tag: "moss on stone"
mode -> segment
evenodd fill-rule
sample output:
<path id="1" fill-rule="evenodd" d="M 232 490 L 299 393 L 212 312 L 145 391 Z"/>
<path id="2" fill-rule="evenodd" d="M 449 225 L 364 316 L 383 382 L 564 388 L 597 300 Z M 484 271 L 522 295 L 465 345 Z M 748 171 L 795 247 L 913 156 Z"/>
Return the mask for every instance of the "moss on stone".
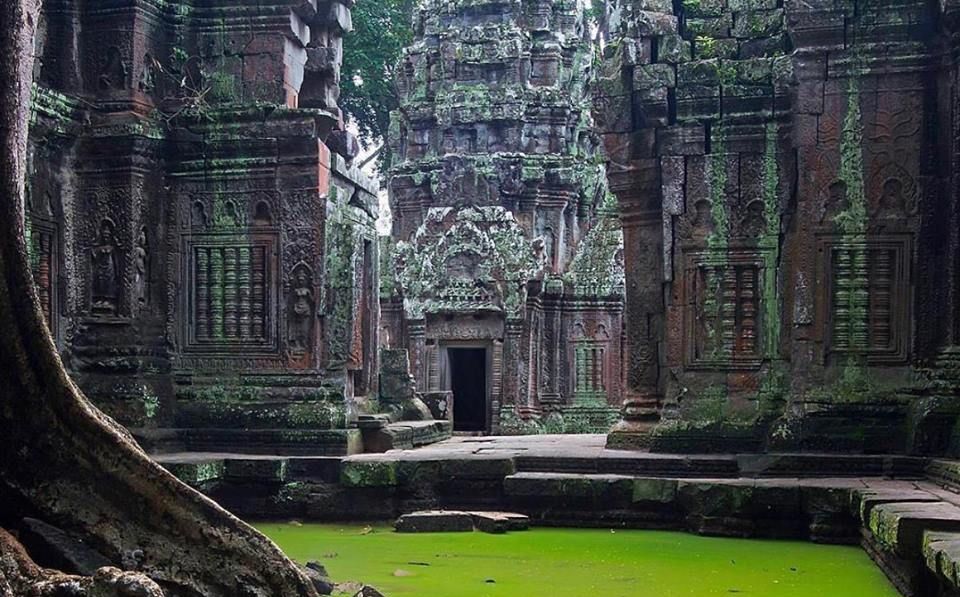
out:
<path id="1" fill-rule="evenodd" d="M 341 484 L 347 487 L 379 487 L 396 486 L 398 482 L 396 462 L 384 461 L 348 461 L 343 462 L 340 476 Z"/>

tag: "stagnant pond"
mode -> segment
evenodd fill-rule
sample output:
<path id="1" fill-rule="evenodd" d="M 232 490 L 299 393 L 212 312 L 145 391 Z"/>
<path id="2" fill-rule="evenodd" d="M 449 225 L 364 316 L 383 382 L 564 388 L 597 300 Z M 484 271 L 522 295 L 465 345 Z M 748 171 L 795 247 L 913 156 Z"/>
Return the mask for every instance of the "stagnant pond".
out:
<path id="1" fill-rule="evenodd" d="M 898 597 L 898 593 L 862 550 L 856 547 L 816 545 L 802 542 L 768 541 L 712 538 L 673 532 L 616 530 L 560 529 L 537 529 L 500 535 L 477 533 L 397 534 L 389 526 L 337 525 L 293 525 L 285 523 L 255 525 L 297 561 L 319 560 L 337 581 L 358 580 L 375 586 L 389 596 L 448 597 L 518 597 L 526 595 L 548 595 L 552 597 L 655 597 L 729 595 L 737 594 L 767 597 Z"/>

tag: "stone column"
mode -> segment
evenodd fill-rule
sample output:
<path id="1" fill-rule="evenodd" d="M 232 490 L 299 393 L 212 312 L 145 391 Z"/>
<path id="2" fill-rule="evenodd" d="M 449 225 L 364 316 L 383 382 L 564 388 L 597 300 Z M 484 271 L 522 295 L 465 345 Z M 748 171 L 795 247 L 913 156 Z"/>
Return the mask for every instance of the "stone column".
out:
<path id="1" fill-rule="evenodd" d="M 424 319 L 412 320 L 407 322 L 407 328 L 409 340 L 409 355 L 412 372 L 418 389 L 422 389 L 427 387 L 427 368 L 428 364 L 425 343 L 425 336 L 426 324 Z"/>
<path id="2" fill-rule="evenodd" d="M 643 447 L 650 429 L 659 421 L 662 396 L 660 381 L 660 368 L 664 310 L 663 287 L 663 229 L 660 202 L 658 160 L 644 160 L 636 162 L 630 170 L 610 175 L 611 189 L 618 197 L 622 212 L 625 255 L 626 310 L 624 315 L 626 334 L 625 352 L 626 374 L 621 422 L 617 424 L 608 437 L 608 445 L 612 447 Z"/>
<path id="3" fill-rule="evenodd" d="M 500 405 L 513 405 L 518 403 L 520 385 L 519 374 L 521 336 L 523 325 L 523 320 L 515 319 L 507 319 L 505 326 L 505 335 L 503 349 L 503 382 L 501 388 Z"/>

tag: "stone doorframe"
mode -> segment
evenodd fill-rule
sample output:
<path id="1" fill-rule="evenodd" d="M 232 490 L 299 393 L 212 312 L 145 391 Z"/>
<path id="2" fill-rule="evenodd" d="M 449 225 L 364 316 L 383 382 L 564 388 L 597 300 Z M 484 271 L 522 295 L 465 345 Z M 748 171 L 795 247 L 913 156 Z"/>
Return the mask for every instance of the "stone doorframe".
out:
<path id="1" fill-rule="evenodd" d="M 450 369 L 449 349 L 464 348 L 483 349 L 485 353 L 485 403 L 484 408 L 485 414 L 484 433 L 491 433 L 493 426 L 493 413 L 495 378 L 493 371 L 494 355 L 495 347 L 498 343 L 492 340 L 452 340 L 438 339 L 435 346 L 434 357 L 431 370 L 436 372 L 436 378 L 437 390 L 453 392 L 453 386 Z M 457 398 L 454 394 L 453 398 L 455 406 Z M 432 382 L 434 376 L 430 376 Z M 498 389 L 499 384 L 495 384 Z"/>

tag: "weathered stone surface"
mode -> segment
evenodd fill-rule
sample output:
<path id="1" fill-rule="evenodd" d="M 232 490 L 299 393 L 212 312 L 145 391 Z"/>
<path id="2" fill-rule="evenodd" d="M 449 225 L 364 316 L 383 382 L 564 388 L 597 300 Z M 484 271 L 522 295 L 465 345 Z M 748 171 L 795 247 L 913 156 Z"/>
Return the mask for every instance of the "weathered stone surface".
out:
<path id="1" fill-rule="evenodd" d="M 922 122 L 952 122 L 957 116 L 952 106 L 927 104 L 922 98 L 953 94 L 954 78 L 932 81 L 920 65 L 935 54 L 939 40 L 952 39 L 955 22 L 936 32 L 937 8 L 912 0 L 898 6 L 903 18 L 877 7 L 860 14 L 855 7 L 755 0 L 694 1 L 655 8 L 620 2 L 610 28 L 611 46 L 601 66 L 603 84 L 595 89 L 596 120 L 608 152 L 608 177 L 624 217 L 626 291 L 626 378 L 624 420 L 610 435 L 610 445 L 668 451 L 816 450 L 875 453 L 906 452 L 910 445 L 943 445 L 956 415 L 943 407 L 927 408 L 910 402 L 918 393 L 930 397 L 941 392 L 924 383 L 910 394 L 912 364 L 939 356 L 937 366 L 949 370 L 955 331 L 938 330 L 918 313 L 954 311 L 931 271 L 956 268 L 932 248 L 946 242 L 946 227 L 925 224 L 955 211 L 921 189 L 923 180 L 954 181 L 951 170 L 924 160 L 921 155 L 955 155 L 922 129 Z M 675 36 L 647 26 L 680 16 Z M 683 183 L 662 159 L 683 155 Z M 684 135 L 679 124 L 702 126 L 703 140 Z M 870 269 L 875 258 L 903 269 Z M 906 63 L 917 65 L 893 77 L 888 69 Z M 888 44 L 882 53 L 870 49 L 882 40 Z M 635 93 L 625 103 L 625 81 Z M 902 135 L 884 134 L 891 127 L 901 127 Z M 663 59 L 645 48 L 665 51 Z"/>
<path id="2" fill-rule="evenodd" d="M 92 576 L 102 567 L 112 566 L 112 562 L 105 556 L 57 527 L 33 518 L 25 518 L 21 525 L 19 540 L 30 553 L 32 558 L 45 567 L 53 568 L 68 573 Z"/>
<path id="3" fill-rule="evenodd" d="M 671 504 L 676 498 L 679 482 L 672 479 L 646 478 L 648 479 L 633 479 L 633 486 L 632 501 L 636 503 L 653 502 L 667 504 Z"/>
<path id="4" fill-rule="evenodd" d="M 541 0 L 528 4 L 508 3 L 488 12 L 460 2 L 428 2 L 419 17 L 416 39 L 406 52 L 398 81 L 401 100 L 389 138 L 395 159 L 390 174 L 393 238 L 392 279 L 387 281 L 381 300 L 387 331 L 395 347 L 407 347 L 417 391 L 425 393 L 452 391 L 452 418 L 456 429 L 517 434 L 537 430 L 571 433 L 608 430 L 621 399 L 622 237 L 612 202 L 607 199 L 605 174 L 594 157 L 599 153 L 590 115 L 591 50 L 581 34 L 585 25 L 582 6 L 558 0 Z M 670 80 L 673 71 L 667 64 L 650 64 L 648 76 L 637 84 L 666 106 L 667 97 L 653 81 Z M 483 369 L 475 380 L 461 384 L 460 350 L 484 352 L 468 369 Z M 677 18 L 650 12 L 642 27 L 674 33 Z M 663 56 L 678 60 L 689 53 L 689 43 L 675 36 L 663 42 Z M 633 59 L 650 61 L 651 47 L 623 49 Z"/>
<path id="5" fill-rule="evenodd" d="M 853 511 L 858 514 L 859 520 L 866 524 L 871 520 L 871 511 L 877 506 L 883 504 L 906 502 L 918 503 L 927 502 L 940 502 L 941 498 L 929 492 L 917 489 L 887 489 L 879 488 L 873 489 L 855 490 L 851 495 Z"/>
<path id="6" fill-rule="evenodd" d="M 936 532 L 925 532 L 923 538 L 923 556 L 927 569 L 937 575 L 949 587 L 953 589 L 960 588 L 960 581 L 958 565 L 960 561 L 960 533 Z"/>
<path id="7" fill-rule="evenodd" d="M 475 528 L 482 532 L 498 534 L 510 531 L 520 531 L 528 529 L 530 521 L 527 515 L 505 512 L 491 512 L 473 511 L 469 513 L 472 517 Z"/>
<path id="8" fill-rule="evenodd" d="M 898 502 L 878 505 L 871 510 L 868 528 L 880 544 L 885 548 L 904 558 L 917 558 L 921 553 L 924 531 L 960 531 L 960 507 L 943 502 L 926 503 L 922 502 Z"/>
<path id="9" fill-rule="evenodd" d="M 439 511 L 417 512 L 401 516 L 395 523 L 396 532 L 411 533 L 454 532 L 470 532 L 474 530 L 474 518 L 470 513 L 459 511 Z"/>
<path id="10" fill-rule="evenodd" d="M 363 411 L 367 396 L 376 397 L 379 314 L 375 304 L 377 287 L 377 184 L 346 162 L 358 153 L 357 141 L 345 129 L 337 103 L 342 36 L 351 26 L 348 2 L 327 2 L 319 14 L 314 1 L 280 0 L 258 3 L 211 2 L 202 18 L 184 17 L 189 3 L 173 1 L 160 11 L 142 4 L 117 7 L 93 4 L 65 12 L 52 5 L 45 7 L 41 62 L 52 66 L 39 70 L 31 142 L 27 222 L 37 284 L 51 330 L 76 381 L 99 407 L 143 437 L 161 429 L 171 431 L 157 448 L 165 450 L 242 448 L 248 443 L 224 433 L 222 445 L 185 446 L 198 431 L 212 438 L 218 431 L 273 430 L 259 435 L 272 453 L 317 441 L 317 435 L 284 434 L 292 430 L 347 430 L 347 412 Z"/>
<path id="11" fill-rule="evenodd" d="M 341 483 L 347 487 L 374 487 L 393 486 L 397 484 L 397 468 L 395 462 L 373 461 L 345 461 L 341 467 Z"/>

